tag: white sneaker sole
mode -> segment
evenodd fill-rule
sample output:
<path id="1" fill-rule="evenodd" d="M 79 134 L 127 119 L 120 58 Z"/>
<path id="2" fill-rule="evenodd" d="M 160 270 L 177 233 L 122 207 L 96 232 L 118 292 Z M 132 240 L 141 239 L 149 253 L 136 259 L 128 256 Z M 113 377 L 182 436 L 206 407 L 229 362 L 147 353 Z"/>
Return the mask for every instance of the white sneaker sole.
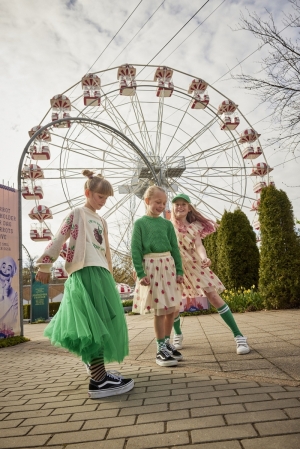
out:
<path id="1" fill-rule="evenodd" d="M 132 380 L 125 385 L 118 387 L 114 387 L 110 389 L 102 390 L 89 390 L 88 393 L 89 398 L 93 399 L 97 399 L 107 397 L 124 394 L 125 393 L 133 389 L 134 385 L 134 380 Z"/>
<path id="2" fill-rule="evenodd" d="M 175 360 L 179 361 L 183 360 L 183 355 L 179 356 L 176 356 L 172 355 L 172 356 Z"/>
<path id="3" fill-rule="evenodd" d="M 182 349 L 183 347 L 183 342 L 182 344 L 183 340 L 183 336 L 181 340 L 182 341 L 175 343 L 173 338 L 173 346 L 178 350 Z"/>
<path id="4" fill-rule="evenodd" d="M 176 366 L 178 365 L 178 361 L 175 359 L 171 361 L 168 361 L 156 360 L 156 363 L 160 366 Z"/>
<path id="5" fill-rule="evenodd" d="M 237 349 L 237 354 L 240 355 L 248 354 L 250 352 L 250 348 L 242 347 L 244 348 L 241 348 Z"/>

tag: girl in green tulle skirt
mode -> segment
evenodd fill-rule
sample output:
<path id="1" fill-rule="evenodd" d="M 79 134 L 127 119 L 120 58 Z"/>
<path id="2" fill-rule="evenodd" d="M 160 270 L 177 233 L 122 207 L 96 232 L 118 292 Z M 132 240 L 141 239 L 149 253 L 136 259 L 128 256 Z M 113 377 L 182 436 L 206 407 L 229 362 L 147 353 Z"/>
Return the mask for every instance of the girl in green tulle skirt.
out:
<path id="1" fill-rule="evenodd" d="M 44 335 L 48 337 L 54 345 L 61 346 L 81 357 L 83 362 L 88 364 L 102 353 L 105 362 L 121 362 L 128 353 L 128 336 L 123 307 L 112 276 L 109 271 L 101 267 L 88 266 L 71 274 L 66 282 L 63 299 L 60 308 L 45 330 Z"/>
<path id="2" fill-rule="evenodd" d="M 112 275 L 112 267 L 106 221 L 96 213 L 105 203 L 107 198 L 113 195 L 113 189 L 110 183 L 100 175 L 96 175 L 87 169 L 82 173 L 89 178 L 84 185 L 86 200 L 85 207 L 74 208 L 64 220 L 59 230 L 46 248 L 43 254 L 37 261 L 39 270 L 36 276 L 37 281 L 48 284 L 53 263 L 59 256 L 63 246 L 69 238 L 67 250 L 65 268 L 69 276 L 65 284 L 65 290 L 61 305 L 57 313 L 44 331 L 44 335 L 48 337 L 53 345 L 62 347 L 79 356 L 86 365 L 90 376 L 89 390 L 88 394 L 92 398 L 100 398 L 119 394 L 127 392 L 133 388 L 135 382 L 131 379 L 124 379 L 120 376 L 106 370 L 105 363 L 114 362 L 121 362 L 129 352 L 128 347 L 128 332 L 121 300 Z"/>

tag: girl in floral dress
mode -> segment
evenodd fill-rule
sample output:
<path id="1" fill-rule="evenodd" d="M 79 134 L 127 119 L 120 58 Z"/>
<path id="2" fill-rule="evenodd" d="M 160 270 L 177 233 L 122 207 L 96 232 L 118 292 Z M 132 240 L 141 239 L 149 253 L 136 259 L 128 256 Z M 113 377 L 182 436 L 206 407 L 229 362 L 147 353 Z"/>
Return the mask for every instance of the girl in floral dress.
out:
<path id="1" fill-rule="evenodd" d="M 216 223 L 206 218 L 192 206 L 190 199 L 187 194 L 178 194 L 173 198 L 172 215 L 171 219 L 174 226 L 179 245 L 182 261 L 184 273 L 182 294 L 183 300 L 188 297 L 192 298 L 205 295 L 211 304 L 215 307 L 222 318 L 232 331 L 237 345 L 237 354 L 247 354 L 250 350 L 247 341 L 239 329 L 231 312 L 229 307 L 219 295 L 225 288 L 219 278 L 214 274 L 210 268 L 211 262 L 207 256 L 205 248 L 202 243 L 202 239 L 206 236 L 216 231 L 217 226 Z M 176 348 L 180 349 L 182 346 L 182 341 L 183 337 L 181 332 L 176 334 L 176 326 L 173 343 Z M 178 323 L 178 316 L 174 321 Z M 177 326 L 177 330 L 181 328 Z"/>
<path id="2" fill-rule="evenodd" d="M 59 256 L 64 243 L 69 239 L 65 268 L 69 276 L 65 284 L 63 300 L 57 313 L 46 328 L 44 334 L 50 339 L 52 344 L 66 348 L 71 352 L 79 356 L 86 365 L 91 376 L 88 393 L 90 398 L 100 398 L 124 393 L 132 389 L 134 385 L 134 381 L 106 371 L 104 363 L 113 362 L 121 362 L 128 353 L 128 333 L 122 305 L 112 274 L 112 264 L 108 239 L 107 224 L 96 212 L 104 206 L 108 197 L 113 195 L 113 189 L 110 183 L 100 175 L 94 175 L 93 171 L 83 170 L 82 174 L 88 178 L 84 186 L 86 201 L 84 206 L 73 209 L 64 220 L 60 228 L 37 262 L 39 270 L 36 276 L 37 281 L 44 283 L 49 283 L 52 264 Z"/>
<path id="3" fill-rule="evenodd" d="M 133 310 L 142 314 L 154 311 L 154 326 L 157 344 L 156 363 L 161 366 L 175 366 L 183 357 L 169 341 L 175 314 L 179 311 L 181 300 L 181 293 L 177 283 L 182 283 L 182 267 L 180 254 L 174 228 L 171 222 L 161 217 L 167 203 L 167 196 L 163 188 L 156 186 L 150 186 L 144 194 L 147 214 L 135 222 L 132 237 L 132 257 L 138 280 L 136 285 L 133 306 Z"/>

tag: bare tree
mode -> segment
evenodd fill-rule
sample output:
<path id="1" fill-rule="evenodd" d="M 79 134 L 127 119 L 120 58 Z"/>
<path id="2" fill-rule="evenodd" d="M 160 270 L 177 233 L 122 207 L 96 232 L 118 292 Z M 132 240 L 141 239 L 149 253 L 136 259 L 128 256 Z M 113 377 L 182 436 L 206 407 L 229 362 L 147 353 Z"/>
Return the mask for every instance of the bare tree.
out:
<path id="1" fill-rule="evenodd" d="M 23 244 L 22 246 L 27 258 L 23 260 L 22 273 L 23 285 L 30 285 L 32 273 L 37 271 L 37 269 L 35 265 L 36 259 L 39 257 L 37 256 L 32 257 L 25 246 Z"/>
<path id="2" fill-rule="evenodd" d="M 291 151 L 293 154 L 299 149 L 300 141 L 300 49 L 298 36 L 300 25 L 300 4 L 299 0 L 288 0 L 293 9 L 292 13 L 284 15 L 282 30 L 277 29 L 272 13 L 268 13 L 268 18 L 265 22 L 259 17 L 257 13 L 249 13 L 247 17 L 241 15 L 239 26 L 239 30 L 244 30 L 249 31 L 261 42 L 261 46 L 268 45 L 269 54 L 261 60 L 261 69 L 258 73 L 258 77 L 248 75 L 243 73 L 240 75 L 233 75 L 233 78 L 242 82 L 247 90 L 255 91 L 262 103 L 267 103 L 271 105 L 271 112 L 272 121 L 279 133 L 278 137 L 274 138 L 271 143 L 278 142 L 281 148 Z M 296 28 L 295 38 L 285 38 L 286 30 Z"/>

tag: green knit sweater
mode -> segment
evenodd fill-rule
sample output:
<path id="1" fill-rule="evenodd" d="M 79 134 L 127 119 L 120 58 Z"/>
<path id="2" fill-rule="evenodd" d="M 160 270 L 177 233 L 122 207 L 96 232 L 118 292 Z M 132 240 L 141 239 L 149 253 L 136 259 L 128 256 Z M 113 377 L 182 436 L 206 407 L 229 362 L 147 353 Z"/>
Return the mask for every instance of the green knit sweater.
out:
<path id="1" fill-rule="evenodd" d="M 146 215 L 135 221 L 132 237 L 131 247 L 133 263 L 138 277 L 140 279 L 146 276 L 143 266 L 143 256 L 150 253 L 170 252 L 175 262 L 176 272 L 177 275 L 183 275 L 182 263 L 177 240 L 174 228 L 171 222 L 161 217 L 151 217 Z"/>

